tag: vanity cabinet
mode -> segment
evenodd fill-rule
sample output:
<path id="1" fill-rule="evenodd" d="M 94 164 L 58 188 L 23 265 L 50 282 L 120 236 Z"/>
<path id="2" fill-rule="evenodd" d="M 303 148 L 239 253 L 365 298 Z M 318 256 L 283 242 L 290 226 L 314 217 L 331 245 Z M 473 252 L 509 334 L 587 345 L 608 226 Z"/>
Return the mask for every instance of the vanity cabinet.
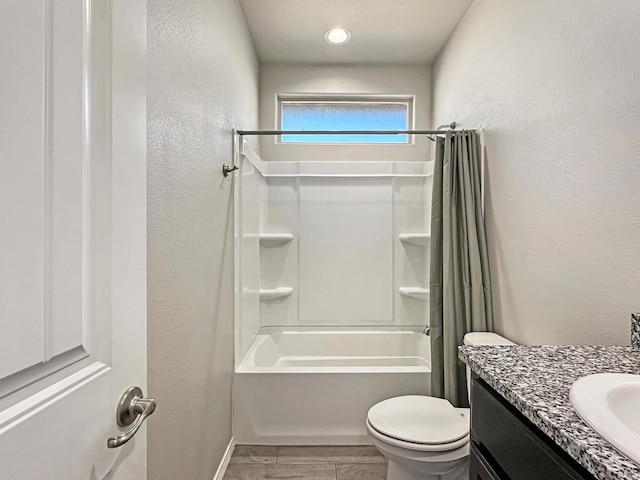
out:
<path id="1" fill-rule="evenodd" d="M 595 480 L 595 478 L 558 446 L 545 434 L 474 373 L 472 380 L 471 395 L 471 439 L 470 480 Z"/>

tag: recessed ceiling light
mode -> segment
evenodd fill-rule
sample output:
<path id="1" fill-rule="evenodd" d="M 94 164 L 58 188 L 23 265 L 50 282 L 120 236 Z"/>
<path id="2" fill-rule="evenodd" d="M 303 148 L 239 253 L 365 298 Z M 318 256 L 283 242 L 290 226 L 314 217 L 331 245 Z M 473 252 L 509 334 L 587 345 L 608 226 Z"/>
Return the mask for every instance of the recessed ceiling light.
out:
<path id="1" fill-rule="evenodd" d="M 327 31 L 325 35 L 325 39 L 329 44 L 336 45 L 342 45 L 346 43 L 350 40 L 351 35 L 348 29 L 344 27 L 340 26 L 336 26 L 331 28 Z"/>

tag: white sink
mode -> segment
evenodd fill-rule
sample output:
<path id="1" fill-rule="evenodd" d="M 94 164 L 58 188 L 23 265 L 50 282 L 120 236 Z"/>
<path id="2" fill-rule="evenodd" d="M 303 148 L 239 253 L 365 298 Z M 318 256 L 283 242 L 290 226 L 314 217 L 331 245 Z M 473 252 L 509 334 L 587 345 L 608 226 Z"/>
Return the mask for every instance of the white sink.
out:
<path id="1" fill-rule="evenodd" d="M 640 463 L 640 375 L 612 373 L 591 375 L 581 378 L 573 384 L 570 390 L 570 399 L 575 409 L 581 418 L 597 432 L 620 451 L 636 462 Z"/>

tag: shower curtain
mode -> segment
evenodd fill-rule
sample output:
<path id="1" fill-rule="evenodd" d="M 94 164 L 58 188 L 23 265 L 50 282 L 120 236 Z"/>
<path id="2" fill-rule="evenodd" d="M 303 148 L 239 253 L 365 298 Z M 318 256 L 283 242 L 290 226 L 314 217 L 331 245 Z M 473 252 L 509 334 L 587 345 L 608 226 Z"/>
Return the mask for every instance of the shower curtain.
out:
<path id="1" fill-rule="evenodd" d="M 444 139 L 437 138 L 433 185 L 431 222 L 430 313 L 430 333 L 432 357 L 431 394 L 448 400 L 457 407 L 468 405 L 465 366 L 458 358 L 458 348 L 467 332 L 478 331 L 491 331 L 493 327 L 491 288 L 484 222 L 481 206 L 480 167 L 480 144 L 477 132 L 450 133 Z"/>

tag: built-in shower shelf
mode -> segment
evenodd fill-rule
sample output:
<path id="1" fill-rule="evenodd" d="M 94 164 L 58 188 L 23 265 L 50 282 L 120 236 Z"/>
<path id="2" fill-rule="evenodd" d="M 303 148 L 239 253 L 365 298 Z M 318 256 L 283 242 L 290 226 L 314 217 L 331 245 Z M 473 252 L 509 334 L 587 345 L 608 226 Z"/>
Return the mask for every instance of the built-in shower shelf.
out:
<path id="1" fill-rule="evenodd" d="M 399 239 L 403 242 L 405 242 L 421 246 L 425 246 L 430 242 L 431 235 L 426 233 L 403 233 L 399 235 Z"/>
<path id="2" fill-rule="evenodd" d="M 278 288 L 262 289 L 259 290 L 259 296 L 261 300 L 265 301 L 290 296 L 293 292 L 293 287 L 276 287 Z"/>
<path id="3" fill-rule="evenodd" d="M 398 292 L 402 295 L 424 300 L 429 297 L 429 289 L 424 288 L 420 287 L 400 287 Z"/>
<path id="4" fill-rule="evenodd" d="M 290 242 L 294 239 L 293 234 L 287 233 L 274 233 L 270 234 L 259 234 L 259 238 L 261 246 L 269 247 L 278 245 Z"/>

